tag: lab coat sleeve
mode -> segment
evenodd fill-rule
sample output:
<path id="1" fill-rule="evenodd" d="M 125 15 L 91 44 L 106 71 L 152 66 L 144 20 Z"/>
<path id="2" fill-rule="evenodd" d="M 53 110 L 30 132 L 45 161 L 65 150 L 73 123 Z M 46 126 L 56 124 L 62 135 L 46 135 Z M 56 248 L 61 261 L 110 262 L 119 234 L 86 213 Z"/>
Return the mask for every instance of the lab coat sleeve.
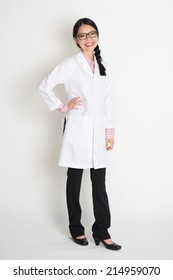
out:
<path id="1" fill-rule="evenodd" d="M 40 84 L 37 89 L 39 93 L 43 99 L 47 106 L 50 111 L 56 110 L 62 103 L 60 99 L 56 96 L 54 91 L 54 87 L 59 84 L 64 84 L 68 78 L 69 72 L 69 64 L 67 59 L 61 63 L 55 67 L 55 68 L 48 76 L 48 77 L 43 80 Z"/>
<path id="2" fill-rule="evenodd" d="M 114 128 L 115 127 L 113 115 L 113 110 L 112 105 L 113 105 L 111 93 L 111 86 L 110 79 L 106 89 L 105 102 L 105 113 L 106 125 L 106 129 Z"/>

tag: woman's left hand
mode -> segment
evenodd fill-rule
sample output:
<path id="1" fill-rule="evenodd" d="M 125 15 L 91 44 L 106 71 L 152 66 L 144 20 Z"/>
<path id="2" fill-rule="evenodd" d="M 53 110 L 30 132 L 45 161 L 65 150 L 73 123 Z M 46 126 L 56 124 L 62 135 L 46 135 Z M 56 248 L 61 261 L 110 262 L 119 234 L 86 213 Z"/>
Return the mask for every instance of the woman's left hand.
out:
<path id="1" fill-rule="evenodd" d="M 113 149 L 114 145 L 114 139 L 106 139 L 106 150 L 109 151 Z"/>

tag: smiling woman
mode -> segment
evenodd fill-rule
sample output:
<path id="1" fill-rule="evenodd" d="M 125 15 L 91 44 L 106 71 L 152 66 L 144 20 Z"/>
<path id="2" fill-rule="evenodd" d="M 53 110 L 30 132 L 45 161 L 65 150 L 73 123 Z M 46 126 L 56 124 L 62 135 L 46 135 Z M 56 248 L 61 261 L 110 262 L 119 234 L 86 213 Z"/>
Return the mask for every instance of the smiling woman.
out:
<path id="1" fill-rule="evenodd" d="M 99 38 L 99 32 L 97 26 L 91 19 L 84 18 L 78 20 L 75 24 L 73 30 L 73 37 L 80 50 L 78 54 L 66 59 L 56 67 L 48 77 L 42 81 L 38 89 L 43 99 L 50 110 L 58 110 L 66 114 L 62 145 L 59 162 L 60 166 L 68 167 L 67 178 L 67 205 L 69 217 L 69 229 L 75 243 L 82 245 L 88 245 L 88 241 L 85 235 L 84 228 L 81 222 L 81 207 L 79 201 L 80 192 L 83 169 L 90 169 L 90 173 L 92 184 L 93 205 L 94 211 L 95 221 L 92 227 L 93 235 L 96 246 L 101 242 L 107 249 L 114 250 L 118 250 L 122 247 L 113 242 L 108 231 L 110 224 L 110 212 L 105 182 L 106 170 L 106 163 L 105 158 L 106 150 L 112 150 L 114 145 L 114 127 L 111 114 L 110 87 L 110 79 L 106 72 L 106 69 L 102 60 L 98 44 Z M 63 104 L 55 95 L 53 88 L 59 84 L 64 84 L 69 100 L 68 104 Z"/>
<path id="2" fill-rule="evenodd" d="M 77 46 L 81 48 L 84 54 L 85 52 L 87 56 L 88 57 L 92 60 L 94 60 L 94 52 L 95 54 L 100 71 L 100 75 L 106 75 L 105 70 L 106 70 L 102 63 L 101 64 L 102 59 L 100 55 L 100 50 L 98 44 L 99 35 L 99 31 L 96 24 L 91 20 L 87 18 L 83 18 L 83 19 L 78 20 L 74 26 L 73 31 L 73 37 L 76 42 Z"/>
<path id="3" fill-rule="evenodd" d="M 75 39 L 76 42 L 78 46 L 82 49 L 83 53 L 89 54 L 88 55 L 93 61 L 94 57 L 94 50 L 96 47 L 98 43 L 98 38 L 96 30 L 92 30 L 91 26 L 87 25 L 83 25 L 79 28 L 77 36 Z"/>

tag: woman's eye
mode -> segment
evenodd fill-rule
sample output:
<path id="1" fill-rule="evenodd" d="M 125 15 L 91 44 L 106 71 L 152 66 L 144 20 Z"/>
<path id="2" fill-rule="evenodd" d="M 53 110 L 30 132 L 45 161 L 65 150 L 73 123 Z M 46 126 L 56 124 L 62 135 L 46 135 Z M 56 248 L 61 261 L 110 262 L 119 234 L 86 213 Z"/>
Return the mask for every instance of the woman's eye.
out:
<path id="1" fill-rule="evenodd" d="M 81 39 L 85 38 L 85 34 L 80 34 L 82 35 L 79 35 L 80 40 Z"/>

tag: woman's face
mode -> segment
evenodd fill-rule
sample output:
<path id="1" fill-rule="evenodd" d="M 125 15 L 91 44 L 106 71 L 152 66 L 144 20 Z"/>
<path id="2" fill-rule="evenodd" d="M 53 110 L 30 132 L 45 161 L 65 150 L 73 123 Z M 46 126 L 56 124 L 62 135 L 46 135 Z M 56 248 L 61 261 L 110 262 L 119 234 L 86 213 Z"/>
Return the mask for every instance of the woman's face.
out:
<path id="1" fill-rule="evenodd" d="M 93 27 L 89 25 L 84 24 L 78 29 L 78 33 L 76 38 L 75 39 L 76 43 L 80 46 L 83 52 L 93 52 L 95 48 L 98 44 L 98 35 L 96 31 Z"/>

